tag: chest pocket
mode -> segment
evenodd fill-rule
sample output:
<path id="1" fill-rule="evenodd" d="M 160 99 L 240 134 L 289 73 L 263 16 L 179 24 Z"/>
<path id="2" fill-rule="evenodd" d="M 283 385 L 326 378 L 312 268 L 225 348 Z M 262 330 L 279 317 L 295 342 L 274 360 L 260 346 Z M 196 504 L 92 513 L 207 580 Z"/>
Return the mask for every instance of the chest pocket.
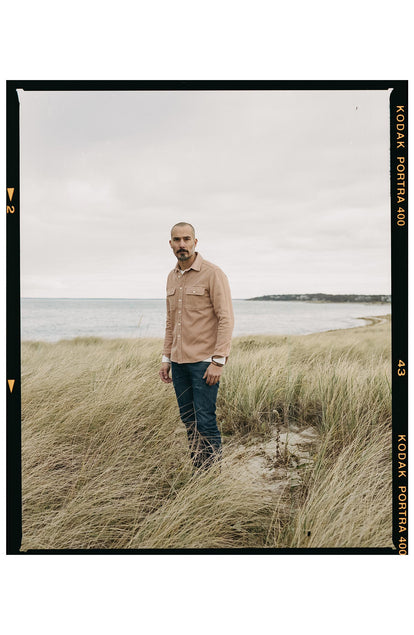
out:
<path id="1" fill-rule="evenodd" d="M 211 306 L 210 297 L 205 287 L 199 286 L 193 286 L 185 288 L 185 299 L 187 308 L 193 310 L 201 310 L 209 308 Z"/>
<path id="2" fill-rule="evenodd" d="M 177 299 L 176 289 L 174 288 L 168 288 L 167 291 L 167 303 L 169 311 L 174 311 L 176 307 Z"/>

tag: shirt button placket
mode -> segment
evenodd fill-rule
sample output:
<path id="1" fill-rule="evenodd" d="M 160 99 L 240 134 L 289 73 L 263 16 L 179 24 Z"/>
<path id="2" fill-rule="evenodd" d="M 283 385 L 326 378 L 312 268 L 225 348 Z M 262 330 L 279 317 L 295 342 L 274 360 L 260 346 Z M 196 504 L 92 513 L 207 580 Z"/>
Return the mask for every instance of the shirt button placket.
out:
<path id="1" fill-rule="evenodd" d="M 181 285 L 179 288 L 179 309 L 178 314 L 179 312 L 178 323 L 178 337 L 180 345 L 179 347 L 180 349 L 180 357 L 181 363 L 183 358 L 182 351 L 182 347 L 181 326 L 181 320 L 182 300 L 183 288 Z"/>

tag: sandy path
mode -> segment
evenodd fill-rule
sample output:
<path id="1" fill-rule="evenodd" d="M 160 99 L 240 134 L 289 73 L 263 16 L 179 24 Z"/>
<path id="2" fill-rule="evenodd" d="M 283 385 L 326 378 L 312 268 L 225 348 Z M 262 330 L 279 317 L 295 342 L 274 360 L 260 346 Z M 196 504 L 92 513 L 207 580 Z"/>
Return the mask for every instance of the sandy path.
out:
<path id="1" fill-rule="evenodd" d="M 302 484 L 304 470 L 311 467 L 321 440 L 316 427 L 301 428 L 293 424 L 287 426 L 280 426 L 272 431 L 272 435 L 268 440 L 255 443 L 239 444 L 237 455 L 245 467 L 245 479 L 256 483 L 258 488 L 266 495 L 273 500 L 279 499 L 283 494 Z M 357 318 L 367 323 L 351 329 L 337 329 L 327 332 L 334 333 L 340 330 L 347 331 L 368 326 L 381 325 L 389 322 L 391 314 Z"/>
<path id="2" fill-rule="evenodd" d="M 264 496 L 269 497 L 273 500 L 279 499 L 287 490 L 299 486 L 302 482 L 302 472 L 312 464 L 314 455 L 319 442 L 319 436 L 315 428 L 311 427 L 301 429 L 291 424 L 288 430 L 285 426 L 281 426 L 273 432 L 271 437 L 267 440 L 253 444 L 239 446 L 239 456 L 245 466 L 245 478 L 251 482 L 253 480 L 263 492 Z"/>

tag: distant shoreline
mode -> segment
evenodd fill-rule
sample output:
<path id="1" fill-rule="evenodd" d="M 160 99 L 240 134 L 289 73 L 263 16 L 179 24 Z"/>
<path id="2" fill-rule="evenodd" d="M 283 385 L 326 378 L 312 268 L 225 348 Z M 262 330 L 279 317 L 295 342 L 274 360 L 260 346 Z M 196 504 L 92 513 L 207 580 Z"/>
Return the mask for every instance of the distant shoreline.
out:
<path id="1" fill-rule="evenodd" d="M 294 301 L 313 302 L 324 303 L 328 302 L 355 303 L 372 303 L 387 304 L 391 302 L 391 295 L 385 295 L 337 294 L 339 295 L 317 293 L 315 294 L 291 294 L 269 295 L 260 296 L 246 299 L 249 301 Z"/>
<path id="2" fill-rule="evenodd" d="M 391 302 L 391 295 L 344 295 L 322 294 L 282 294 L 280 295 L 267 295 L 249 298 L 232 298 L 233 301 L 296 301 L 322 303 L 327 302 L 369 303 L 388 304 Z M 69 301 L 141 301 L 165 301 L 165 298 L 127 298 L 121 297 L 117 298 L 107 297 L 80 297 L 37 297 L 25 296 L 20 300 L 33 300 L 37 301 L 41 300 L 52 301 L 62 300 Z"/>

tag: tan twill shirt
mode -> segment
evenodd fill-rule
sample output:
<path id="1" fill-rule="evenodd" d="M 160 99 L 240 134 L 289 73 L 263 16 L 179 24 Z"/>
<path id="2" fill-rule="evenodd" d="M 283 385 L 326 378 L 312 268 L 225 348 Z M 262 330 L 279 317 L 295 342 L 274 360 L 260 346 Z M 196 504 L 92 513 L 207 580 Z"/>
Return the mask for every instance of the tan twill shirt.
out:
<path id="1" fill-rule="evenodd" d="M 219 267 L 203 259 L 198 252 L 192 265 L 184 274 L 180 273 L 178 265 L 168 276 L 167 283 L 167 312 L 165 336 L 163 354 L 174 362 L 179 363 L 192 363 L 204 360 L 212 355 L 226 357 L 230 354 L 231 338 L 234 325 L 234 319 L 230 289 L 227 277 Z"/>

